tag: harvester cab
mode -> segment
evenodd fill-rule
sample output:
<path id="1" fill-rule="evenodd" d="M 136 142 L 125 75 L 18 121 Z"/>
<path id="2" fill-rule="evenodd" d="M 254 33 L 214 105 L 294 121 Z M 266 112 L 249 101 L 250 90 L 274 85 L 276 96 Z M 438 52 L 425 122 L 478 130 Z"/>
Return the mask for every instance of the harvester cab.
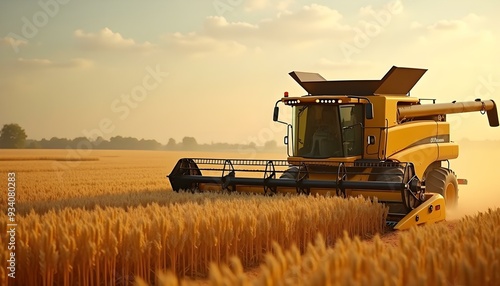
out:
<path id="1" fill-rule="evenodd" d="M 180 159 L 168 177 L 175 192 L 184 189 L 204 191 L 219 191 L 263 193 L 269 195 L 278 193 L 319 194 L 330 194 L 344 197 L 360 195 L 369 198 L 375 198 L 389 207 L 388 224 L 396 229 L 406 229 L 412 226 L 444 220 L 446 207 L 457 205 L 458 195 L 458 184 L 467 180 L 459 180 L 450 168 L 449 160 L 458 157 L 458 145 L 450 140 L 450 126 L 446 119 L 447 114 L 477 111 L 487 114 L 490 126 L 499 126 L 496 106 L 493 100 L 476 100 L 471 102 L 427 103 L 420 99 L 409 96 L 409 92 L 427 70 L 424 69 L 394 67 L 380 80 L 360 80 L 328 81 L 317 73 L 291 72 L 290 76 L 307 91 L 307 96 L 289 97 L 287 92 L 275 105 L 273 120 L 288 125 L 286 139 L 288 160 L 265 160 L 186 158 Z M 292 124 L 279 121 L 279 103 L 292 108 Z"/>

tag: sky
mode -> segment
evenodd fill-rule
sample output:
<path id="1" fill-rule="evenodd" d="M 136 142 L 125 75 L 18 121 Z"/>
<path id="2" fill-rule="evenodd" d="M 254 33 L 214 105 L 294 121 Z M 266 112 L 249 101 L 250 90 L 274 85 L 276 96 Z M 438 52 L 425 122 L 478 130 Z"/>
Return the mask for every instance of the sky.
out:
<path id="1" fill-rule="evenodd" d="M 0 1 L 0 124 L 16 123 L 22 126 L 30 139 L 58 137 L 68 138 L 101 136 L 107 139 L 118 135 L 157 140 L 165 144 L 171 137 L 180 142 L 185 135 L 195 137 L 199 143 L 223 142 L 262 145 L 269 140 L 281 141 L 286 132 L 284 127 L 271 121 L 274 103 L 287 91 L 293 96 L 302 96 L 306 92 L 287 74 L 292 71 L 318 72 L 327 79 L 379 79 L 393 66 L 427 68 L 427 72 L 411 92 L 412 97 L 435 98 L 440 102 L 463 101 L 500 98 L 500 16 L 500 2 L 492 0 L 474 1 L 457 0 L 387 1 L 347 1 L 189 0 L 151 1 L 111 0 L 105 1 L 42 0 L 38 1 Z M 448 119 L 452 124 L 452 140 L 467 138 L 471 140 L 500 139 L 500 129 L 489 127 L 486 117 L 477 112 L 472 114 L 449 115 Z M 288 120 L 292 111 L 282 108 L 280 118 Z"/>

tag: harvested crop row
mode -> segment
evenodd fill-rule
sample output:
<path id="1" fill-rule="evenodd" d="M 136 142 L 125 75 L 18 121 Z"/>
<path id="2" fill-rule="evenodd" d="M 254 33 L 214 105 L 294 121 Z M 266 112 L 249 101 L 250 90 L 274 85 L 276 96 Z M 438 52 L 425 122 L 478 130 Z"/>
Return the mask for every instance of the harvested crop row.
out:
<path id="1" fill-rule="evenodd" d="M 387 209 L 381 205 L 361 198 L 344 199 L 333 197 L 278 196 L 273 197 L 242 195 L 212 194 L 165 193 L 171 199 L 164 205 L 155 204 L 133 208 L 99 208 L 89 211 L 81 209 L 67 209 L 40 214 L 34 212 L 17 217 L 18 227 L 16 241 L 17 270 L 15 282 L 19 285 L 113 285 L 132 282 L 136 276 L 152 282 L 159 270 L 170 270 L 178 275 L 202 276 L 207 274 L 211 262 L 227 263 L 232 256 L 238 256 L 244 265 L 255 265 L 260 263 L 274 240 L 285 250 L 294 245 L 306 245 L 314 239 L 319 231 L 330 242 L 342 236 L 345 229 L 351 235 L 363 235 L 383 231 Z M 7 220 L 2 217 L 0 227 L 6 228 Z M 0 260 L 6 260 L 7 252 L 0 252 Z"/>
<path id="2" fill-rule="evenodd" d="M 233 259 L 230 266 L 212 266 L 210 277 L 210 285 L 500 285 L 500 224 L 500 208 L 472 217 L 464 217 L 452 231 L 444 223 L 415 228 L 400 234 L 398 247 L 385 245 L 377 235 L 373 242 L 361 241 L 357 238 L 352 239 L 346 236 L 338 241 L 333 248 L 327 248 L 322 235 L 318 236 L 314 245 L 310 245 L 302 257 L 295 246 L 285 252 L 278 244 L 274 244 L 274 254 L 268 254 L 262 267 L 262 276 L 253 281 L 244 275 L 238 259 Z M 177 278 L 168 273 L 161 281 L 166 285 L 177 285 Z"/>

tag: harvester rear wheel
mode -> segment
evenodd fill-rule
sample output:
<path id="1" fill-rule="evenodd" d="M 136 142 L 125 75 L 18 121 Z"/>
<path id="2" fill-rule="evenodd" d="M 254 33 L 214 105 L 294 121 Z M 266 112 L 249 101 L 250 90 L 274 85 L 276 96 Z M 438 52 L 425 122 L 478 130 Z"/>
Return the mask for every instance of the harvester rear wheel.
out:
<path id="1" fill-rule="evenodd" d="M 452 207 L 456 207 L 458 200 L 458 185 L 457 178 L 455 174 L 452 170 L 446 168 L 440 167 L 441 168 L 434 169 L 427 174 L 425 184 L 426 192 L 436 193 L 440 194 L 444 197 L 446 205 Z"/>

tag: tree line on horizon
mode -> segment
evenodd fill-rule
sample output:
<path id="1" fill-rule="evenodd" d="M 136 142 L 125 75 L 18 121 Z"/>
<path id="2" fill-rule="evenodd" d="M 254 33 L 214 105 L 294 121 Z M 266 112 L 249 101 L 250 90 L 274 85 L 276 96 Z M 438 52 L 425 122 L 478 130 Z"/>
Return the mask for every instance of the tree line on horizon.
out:
<path id="1" fill-rule="evenodd" d="M 25 131 L 19 124 L 5 124 L 0 131 L 0 149 L 88 149 L 133 150 L 146 150 L 197 151 L 243 151 L 247 150 L 258 151 L 283 151 L 285 147 L 279 146 L 275 140 L 266 141 L 263 146 L 258 146 L 253 142 L 246 144 L 214 143 L 208 144 L 199 144 L 194 137 L 185 136 L 179 143 L 171 137 L 166 145 L 162 144 L 155 140 L 151 139 L 139 139 L 132 137 L 113 136 L 108 140 L 101 137 L 95 139 L 91 139 L 84 137 L 79 137 L 72 139 L 52 137 L 50 140 L 44 139 L 38 140 L 28 139 Z M 497 146 L 499 141 L 483 140 L 482 143 L 485 148 L 491 145 Z M 465 138 L 458 141 L 462 144 L 467 145 L 476 142 L 469 139 Z"/>
<path id="2" fill-rule="evenodd" d="M 28 139 L 25 130 L 17 124 L 5 124 L 0 131 L 0 148 L 7 149 L 65 149 L 69 148 L 74 149 L 100 149 L 123 150 L 185 150 L 216 151 L 239 150 L 251 149 L 252 150 L 279 150 L 276 141 L 272 140 L 268 141 L 262 146 L 258 146 L 253 142 L 246 144 L 214 143 L 208 144 L 199 144 L 194 137 L 186 136 L 179 142 L 172 138 L 169 139 L 167 144 L 164 145 L 153 139 L 139 139 L 132 137 L 113 136 L 108 140 L 101 137 L 94 139 L 83 137 L 79 137 L 72 139 L 53 137 L 47 140 L 46 138 L 40 140 Z"/>

